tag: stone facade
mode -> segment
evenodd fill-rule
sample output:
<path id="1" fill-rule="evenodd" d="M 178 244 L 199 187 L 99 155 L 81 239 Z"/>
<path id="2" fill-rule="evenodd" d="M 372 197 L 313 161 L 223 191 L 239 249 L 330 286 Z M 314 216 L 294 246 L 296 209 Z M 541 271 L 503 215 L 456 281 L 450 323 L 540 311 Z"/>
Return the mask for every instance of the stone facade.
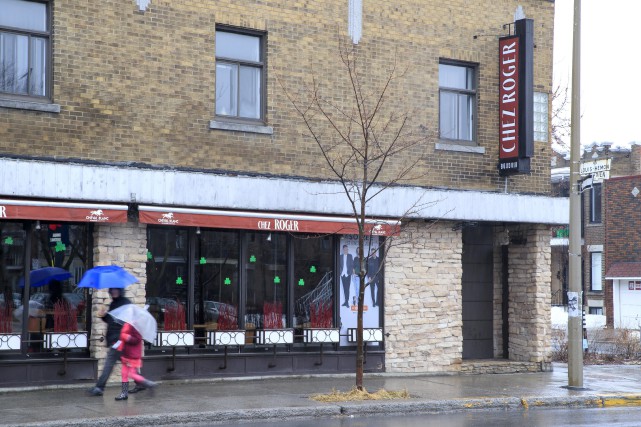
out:
<path id="1" fill-rule="evenodd" d="M 125 268 L 140 281 L 126 288 L 125 294 L 133 303 L 141 306 L 145 304 L 146 264 L 146 226 L 135 223 L 128 223 L 124 224 L 103 224 L 95 226 L 94 237 L 94 266 L 115 264 Z M 102 371 L 102 367 L 106 353 L 105 343 L 101 343 L 96 340 L 106 335 L 106 324 L 98 319 L 96 315 L 102 308 L 107 308 L 111 301 L 107 289 L 92 290 L 92 312 L 93 318 L 91 336 L 96 345 L 90 346 L 92 356 L 99 359 L 99 371 Z M 113 374 L 112 378 L 119 375 L 119 364 Z"/>
<path id="2" fill-rule="evenodd" d="M 551 253 L 549 241 L 550 237 L 550 228 L 546 226 L 537 225 L 524 227 L 523 236 L 526 240 L 520 244 L 509 244 L 509 341 L 509 359 L 517 361 L 551 363 L 551 315 L 550 284 L 550 261 Z"/>
<path id="3" fill-rule="evenodd" d="M 453 231 L 450 222 L 436 222 L 431 224 L 416 222 L 403 227 L 400 237 L 393 239 L 387 256 L 385 268 L 385 330 L 389 335 L 386 339 L 386 369 L 391 372 L 456 372 L 460 370 L 462 354 L 462 267 L 461 263 L 462 247 L 461 230 Z"/>

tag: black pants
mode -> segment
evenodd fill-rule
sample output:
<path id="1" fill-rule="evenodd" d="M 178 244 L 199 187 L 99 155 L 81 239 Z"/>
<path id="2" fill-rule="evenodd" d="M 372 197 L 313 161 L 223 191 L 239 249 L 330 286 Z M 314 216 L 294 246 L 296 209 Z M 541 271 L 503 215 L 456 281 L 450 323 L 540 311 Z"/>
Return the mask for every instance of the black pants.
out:
<path id="1" fill-rule="evenodd" d="M 344 292 L 344 304 L 342 305 L 346 305 L 349 306 L 349 293 L 351 282 L 351 275 L 346 275 L 348 276 L 341 276 L 341 280 Z"/>
<path id="2" fill-rule="evenodd" d="M 104 390 L 106 384 L 112 371 L 115 364 L 120 358 L 121 352 L 115 349 L 110 347 L 107 354 L 105 361 L 104 367 L 102 373 L 97 382 L 96 387 Z"/>

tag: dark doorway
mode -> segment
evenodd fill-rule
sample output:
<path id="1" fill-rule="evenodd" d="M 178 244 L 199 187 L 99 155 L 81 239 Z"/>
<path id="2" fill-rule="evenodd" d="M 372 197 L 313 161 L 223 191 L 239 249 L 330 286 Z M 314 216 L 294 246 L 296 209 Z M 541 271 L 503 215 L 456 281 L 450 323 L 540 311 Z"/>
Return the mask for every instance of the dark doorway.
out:
<path id="1" fill-rule="evenodd" d="M 463 351 L 463 359 L 486 359 L 493 358 L 493 232 L 491 226 L 470 226 L 463 229 L 462 284 Z"/>

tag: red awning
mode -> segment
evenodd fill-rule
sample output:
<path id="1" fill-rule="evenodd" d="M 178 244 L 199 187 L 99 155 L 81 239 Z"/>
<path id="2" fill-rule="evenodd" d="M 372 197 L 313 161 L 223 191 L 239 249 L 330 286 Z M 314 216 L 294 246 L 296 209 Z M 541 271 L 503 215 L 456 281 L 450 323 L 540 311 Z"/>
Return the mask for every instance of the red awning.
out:
<path id="1" fill-rule="evenodd" d="M 0 199 L 0 220 L 25 219 L 51 221 L 84 222 L 107 223 L 118 223 L 127 222 L 127 213 L 128 207 L 123 205 L 90 204 L 27 200 L 20 200 Z"/>
<path id="2" fill-rule="evenodd" d="M 282 214 L 260 212 L 209 210 L 151 206 L 139 206 L 139 222 L 148 224 L 182 226 L 196 226 L 214 228 L 256 230 L 278 232 L 312 233 L 329 234 L 358 234 L 358 229 L 354 218 L 325 216 Z M 381 236 L 397 235 L 400 229 L 396 221 L 371 219 L 366 222 L 366 234 Z"/>

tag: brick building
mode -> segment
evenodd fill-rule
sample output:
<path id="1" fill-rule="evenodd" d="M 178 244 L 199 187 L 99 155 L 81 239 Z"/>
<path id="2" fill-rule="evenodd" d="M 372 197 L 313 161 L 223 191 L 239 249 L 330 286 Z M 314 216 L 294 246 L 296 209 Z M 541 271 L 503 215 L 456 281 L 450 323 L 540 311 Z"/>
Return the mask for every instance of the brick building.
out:
<path id="1" fill-rule="evenodd" d="M 605 201 L 604 193 L 610 184 L 609 180 L 599 183 L 593 183 L 589 178 L 583 183 L 584 189 L 582 196 L 582 230 L 583 236 L 582 255 L 583 263 L 582 267 L 583 275 L 584 303 L 588 314 L 605 314 L 607 319 L 612 319 L 612 313 L 608 311 L 612 304 L 608 300 L 608 294 L 604 285 L 605 275 L 607 268 L 603 255 L 609 238 L 606 225 L 608 216 L 621 214 L 617 209 L 611 209 Z M 641 174 L 641 146 L 633 143 L 630 148 L 620 147 L 613 147 L 608 143 L 589 145 L 584 151 L 582 158 L 583 162 L 602 159 L 611 159 L 610 179 Z M 608 321 L 607 325 L 612 325 L 612 321 Z"/>
<path id="2" fill-rule="evenodd" d="M 86 270 L 97 265 L 121 264 L 141 280 L 126 291 L 136 304 L 148 303 L 163 335 L 146 349 L 145 368 L 151 378 L 187 378 L 231 375 L 350 372 L 354 366 L 354 347 L 347 330 L 354 322 L 353 293 L 342 251 L 355 258 L 352 210 L 286 93 L 304 94 L 315 77 L 326 99 L 343 106 L 350 101 L 350 82 L 341 69 L 339 40 L 354 46 L 367 68 L 365 85 L 379 86 L 392 64 L 406 72 L 395 82 L 385 111 L 408 110 L 408 128 L 428 140 L 424 147 L 395 158 L 382 182 L 419 156 L 411 183 L 384 190 L 367 208 L 380 235 L 371 235 L 372 246 L 386 247 L 384 269 L 366 295 L 366 326 L 373 329 L 365 366 L 368 371 L 417 372 L 456 372 L 486 369 L 537 370 L 550 368 L 550 228 L 567 218 L 567 202 L 550 196 L 549 96 L 551 92 L 554 3 L 546 0 L 358 2 L 336 1 L 279 2 L 219 1 L 50 1 L 0 0 L 0 34 L 8 47 L 0 55 L 4 69 L 0 87 L 0 286 L 5 310 L 14 309 L 0 336 L 0 384 L 55 383 L 96 378 L 105 354 L 102 323 L 94 315 L 109 300 L 106 291 L 81 292 L 74 287 Z M 511 33 L 518 4 L 533 25 L 533 136 L 529 173 L 499 176 L 499 36 Z M 31 270 L 53 265 L 68 270 L 72 277 L 63 282 L 64 298 L 72 304 L 81 334 L 50 326 L 49 285 L 20 287 L 20 278 Z M 341 331 L 339 342 L 306 337 L 320 315 Z M 434 203 L 402 220 L 399 239 L 386 246 L 395 222 L 419 199 Z M 246 331 L 244 336 L 218 334 L 224 329 Z M 506 364 L 484 364 L 498 357 Z"/>

